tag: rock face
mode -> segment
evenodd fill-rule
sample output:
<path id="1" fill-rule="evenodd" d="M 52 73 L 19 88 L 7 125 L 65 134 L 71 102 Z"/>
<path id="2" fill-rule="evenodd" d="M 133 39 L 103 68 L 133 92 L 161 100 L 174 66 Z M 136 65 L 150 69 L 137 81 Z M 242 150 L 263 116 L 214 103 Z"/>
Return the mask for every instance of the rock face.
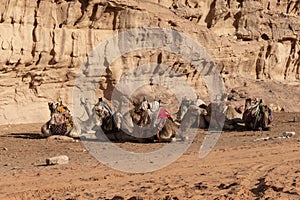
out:
<path id="1" fill-rule="evenodd" d="M 150 27 L 172 29 L 177 30 L 189 36 L 203 45 L 217 65 L 225 84 L 227 90 L 235 89 L 252 96 L 266 97 L 267 102 L 290 111 L 300 111 L 299 97 L 300 61 L 300 0 L 282 0 L 274 1 L 256 0 L 229 0 L 225 1 L 217 0 L 155 0 L 150 1 L 100 0 L 4 0 L 0 6 L 0 124 L 14 123 L 43 122 L 47 120 L 49 116 L 47 101 L 56 100 L 60 97 L 67 105 L 72 105 L 72 98 L 74 82 L 81 67 L 86 65 L 90 53 L 102 42 L 119 32 L 132 28 Z M 190 64 L 175 55 L 159 50 L 130 53 L 122 56 L 111 64 L 101 75 L 96 75 L 99 81 L 98 94 L 110 100 L 111 91 L 123 73 L 130 68 L 152 62 L 161 63 L 184 74 L 189 82 L 195 89 L 198 96 L 209 100 L 207 88 L 199 75 L 195 76 Z"/>

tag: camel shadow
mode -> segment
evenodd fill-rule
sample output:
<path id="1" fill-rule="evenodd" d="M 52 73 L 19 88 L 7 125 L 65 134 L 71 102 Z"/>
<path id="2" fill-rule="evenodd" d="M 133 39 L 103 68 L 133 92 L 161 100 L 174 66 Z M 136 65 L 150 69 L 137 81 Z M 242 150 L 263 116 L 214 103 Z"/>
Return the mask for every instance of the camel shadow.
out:
<path id="1" fill-rule="evenodd" d="M 124 135 L 120 136 L 115 136 L 116 135 L 112 133 L 109 135 L 104 135 L 100 138 L 94 137 L 90 138 L 92 137 L 80 136 L 79 139 L 80 141 L 85 142 L 93 142 L 108 143 L 106 142 L 119 144 L 126 143 L 154 143 L 150 138 L 146 138 L 130 137 L 130 135 L 126 135 L 124 139 L 125 132 Z M 114 135 L 112 138 L 111 135 L 112 134 Z M 120 133 L 118 132 L 117 132 L 115 133 Z M 129 137 L 131 138 L 128 138 Z"/>
<path id="2" fill-rule="evenodd" d="M 241 132 L 250 131 L 254 131 L 256 130 L 249 129 L 246 127 L 244 126 L 246 125 L 237 124 L 235 125 L 234 125 L 232 129 L 227 129 L 223 127 L 221 131 L 223 132 Z M 204 129 L 203 130 L 207 131 L 210 129 L 206 127 L 207 128 L 200 128 L 198 129 Z M 214 131 L 213 127 L 212 129 L 209 130 Z M 220 131 L 219 129 L 216 129 L 216 131 Z"/>
<path id="3" fill-rule="evenodd" d="M 252 131 L 245 126 L 246 125 L 236 124 L 232 130 L 226 129 L 222 130 L 225 132 L 237 132 Z"/>
<path id="4" fill-rule="evenodd" d="M 10 137 L 24 139 L 41 139 L 45 138 L 40 135 L 36 133 L 10 133 L 2 136 L 0 137 Z"/>

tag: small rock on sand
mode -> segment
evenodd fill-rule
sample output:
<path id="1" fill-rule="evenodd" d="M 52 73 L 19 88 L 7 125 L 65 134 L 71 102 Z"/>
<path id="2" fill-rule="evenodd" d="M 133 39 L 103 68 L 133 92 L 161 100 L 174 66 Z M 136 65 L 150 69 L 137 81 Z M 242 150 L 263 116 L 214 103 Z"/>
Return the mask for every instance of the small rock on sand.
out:
<path id="1" fill-rule="evenodd" d="M 295 136 L 295 132 L 291 132 L 287 131 L 283 133 L 283 136 L 286 137 L 290 137 Z"/>
<path id="2" fill-rule="evenodd" d="M 74 142 L 76 141 L 72 138 L 67 136 L 59 135 L 53 135 L 51 136 L 50 136 L 46 139 L 49 140 L 55 140 L 65 142 Z"/>
<path id="3" fill-rule="evenodd" d="M 68 164 L 69 160 L 68 156 L 64 155 L 62 155 L 58 156 L 49 158 L 46 159 L 46 164 L 49 165 L 55 165 Z"/>

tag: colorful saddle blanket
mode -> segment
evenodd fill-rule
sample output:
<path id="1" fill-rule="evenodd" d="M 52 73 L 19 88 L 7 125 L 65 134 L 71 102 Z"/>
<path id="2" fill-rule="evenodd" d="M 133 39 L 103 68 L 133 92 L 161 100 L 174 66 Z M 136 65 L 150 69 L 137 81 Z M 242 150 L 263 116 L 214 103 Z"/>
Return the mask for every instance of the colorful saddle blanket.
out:
<path id="1" fill-rule="evenodd" d="M 63 113 L 57 113 L 59 112 L 52 114 L 50 124 L 50 130 L 52 134 L 59 135 L 65 135 L 67 132 L 67 127 L 66 118 Z"/>
<path id="2" fill-rule="evenodd" d="M 167 110 L 165 109 L 167 108 L 162 108 L 159 110 L 158 119 L 163 119 L 170 118 L 171 117 Z"/>

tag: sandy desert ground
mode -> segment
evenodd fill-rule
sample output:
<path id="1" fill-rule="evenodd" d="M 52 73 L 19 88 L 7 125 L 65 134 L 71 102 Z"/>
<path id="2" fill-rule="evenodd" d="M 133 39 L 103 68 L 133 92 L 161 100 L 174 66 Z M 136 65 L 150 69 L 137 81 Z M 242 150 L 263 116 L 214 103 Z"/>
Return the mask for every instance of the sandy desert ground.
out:
<path id="1" fill-rule="evenodd" d="M 300 113 L 282 113 L 275 113 L 275 118 L 270 131 L 264 132 L 242 131 L 224 132 L 209 155 L 203 159 L 199 159 L 199 148 L 203 140 L 205 131 L 200 129 L 196 138 L 188 150 L 177 161 L 166 167 L 150 173 L 136 174 L 117 171 L 106 166 L 92 157 L 81 142 L 73 142 L 51 141 L 39 138 L 40 124 L 6 125 L 0 127 L 0 171 L 1 175 L 0 184 L 0 199 L 101 199 L 191 199 L 300 199 L 300 122 L 293 122 L 294 117 L 300 116 Z M 126 142 L 118 145 L 128 150 L 151 151 L 161 147 L 165 144 L 143 144 Z M 45 158 L 58 155 L 67 155 L 70 159 L 70 164 L 46 166 Z M 278 138 L 286 131 L 295 131 L 296 135 L 290 138 Z M 271 140 L 258 140 L 267 137 Z"/>

